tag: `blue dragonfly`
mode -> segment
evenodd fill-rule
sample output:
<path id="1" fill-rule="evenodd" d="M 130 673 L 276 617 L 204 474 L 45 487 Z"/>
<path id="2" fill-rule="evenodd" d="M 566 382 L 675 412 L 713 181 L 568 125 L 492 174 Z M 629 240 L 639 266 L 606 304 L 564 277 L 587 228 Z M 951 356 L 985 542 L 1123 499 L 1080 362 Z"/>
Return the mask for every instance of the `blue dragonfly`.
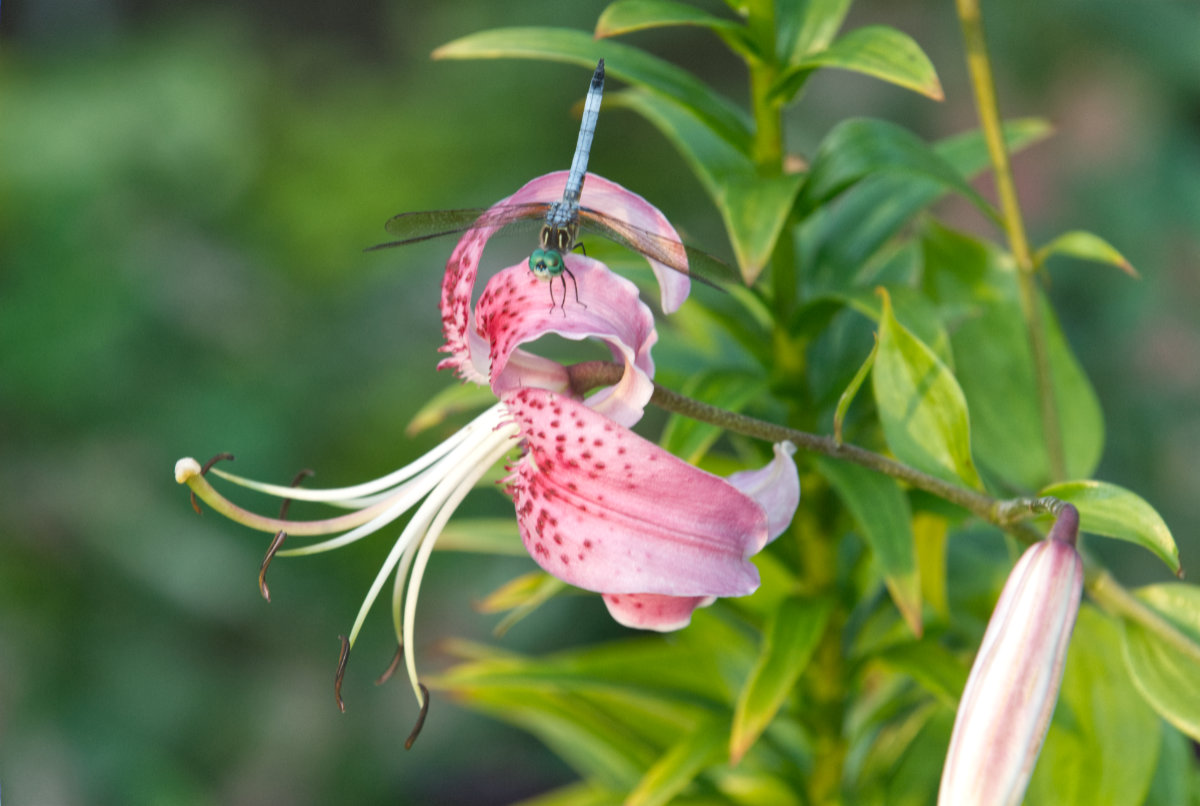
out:
<path id="1" fill-rule="evenodd" d="M 720 288 L 720 282 L 731 282 L 737 276 L 727 265 L 699 250 L 596 210 L 579 205 L 601 102 L 605 77 L 604 60 L 600 59 L 590 83 L 584 106 L 578 139 L 562 198 L 558 201 L 509 204 L 486 208 L 453 209 L 402 213 L 389 219 L 384 227 L 400 239 L 371 247 L 368 251 L 405 245 L 478 228 L 507 228 L 541 220 L 538 248 L 531 253 L 528 263 L 533 275 L 549 281 L 552 305 L 556 305 L 553 280 L 560 279 L 563 287 L 562 307 L 567 301 L 566 279 L 570 278 L 574 287 L 576 301 L 580 303 L 577 284 L 562 255 L 582 246 L 579 240 L 580 229 L 599 235 L 713 287 Z"/>

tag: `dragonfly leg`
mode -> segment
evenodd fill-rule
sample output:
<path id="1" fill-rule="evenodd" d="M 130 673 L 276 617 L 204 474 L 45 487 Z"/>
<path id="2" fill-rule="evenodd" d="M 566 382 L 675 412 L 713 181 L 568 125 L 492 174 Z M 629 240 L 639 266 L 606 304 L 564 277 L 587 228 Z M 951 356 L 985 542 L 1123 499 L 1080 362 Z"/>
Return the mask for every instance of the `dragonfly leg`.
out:
<path id="1" fill-rule="evenodd" d="M 551 276 L 548 283 L 551 302 L 550 311 L 553 311 L 556 307 L 560 307 L 557 302 L 554 292 L 554 283 L 555 277 Z M 565 280 L 563 280 L 564 293 L 563 302 L 563 312 L 565 317 L 565 309 L 566 293 Z"/>
<path id="2" fill-rule="evenodd" d="M 586 304 L 582 303 L 579 297 L 577 281 L 572 272 L 564 265 L 564 271 L 566 275 L 570 277 L 574 289 L 574 293 L 577 303 L 586 309 L 587 308 Z M 564 278 L 563 282 L 564 292 L 564 309 L 565 311 L 566 288 L 566 282 Z"/>

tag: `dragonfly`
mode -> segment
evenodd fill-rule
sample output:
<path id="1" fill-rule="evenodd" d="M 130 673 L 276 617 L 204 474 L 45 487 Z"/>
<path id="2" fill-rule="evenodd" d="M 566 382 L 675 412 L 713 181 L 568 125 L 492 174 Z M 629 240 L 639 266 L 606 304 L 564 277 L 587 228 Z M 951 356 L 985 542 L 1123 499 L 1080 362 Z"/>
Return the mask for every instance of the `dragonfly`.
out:
<path id="1" fill-rule="evenodd" d="M 401 246 L 481 228 L 503 229 L 542 220 L 538 247 L 530 255 L 528 265 L 534 276 L 549 281 L 552 307 L 558 305 L 554 291 L 554 279 L 562 280 L 564 312 L 567 296 L 566 280 L 571 279 L 576 302 L 580 304 L 577 282 L 562 256 L 578 248 L 584 250 L 579 238 L 581 228 L 637 252 L 674 270 L 720 290 L 722 282 L 730 282 L 735 274 L 724 263 L 702 251 L 673 239 L 656 234 L 608 214 L 579 205 L 601 102 L 605 77 L 604 60 L 600 59 L 589 84 L 577 142 L 562 197 L 559 201 L 510 204 L 484 208 L 452 209 L 401 213 L 388 220 L 384 228 L 400 239 L 371 247 L 367 251 Z"/>

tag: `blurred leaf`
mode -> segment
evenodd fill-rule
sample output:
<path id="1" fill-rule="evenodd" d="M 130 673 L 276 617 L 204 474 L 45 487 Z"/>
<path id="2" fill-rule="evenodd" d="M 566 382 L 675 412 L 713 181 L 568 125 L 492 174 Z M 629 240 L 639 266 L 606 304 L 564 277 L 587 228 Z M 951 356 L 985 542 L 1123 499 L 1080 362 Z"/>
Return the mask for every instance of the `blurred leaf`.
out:
<path id="1" fill-rule="evenodd" d="M 944 195 L 949 190 L 943 182 L 917 175 L 877 174 L 864 179 L 840 196 L 836 206 L 826 206 L 802 227 L 801 241 L 814 251 L 811 260 L 819 266 L 824 287 L 845 288 L 862 266 L 866 265 L 918 212 Z M 986 147 L 978 131 L 942 140 L 933 149 L 964 176 L 972 176 L 989 165 Z M 1047 136 L 1050 128 L 1041 120 L 1026 119 L 1007 122 L 1004 127 L 1006 142 L 1013 153 Z"/>
<path id="2" fill-rule="evenodd" d="M 825 49 L 833 39 L 844 20 L 850 5 L 850 0 L 776 0 L 777 44 L 780 62 L 789 65 L 810 53 Z"/>
<path id="3" fill-rule="evenodd" d="M 864 178 L 882 173 L 897 172 L 935 180 L 946 188 L 956 191 L 971 201 L 986 215 L 998 222 L 999 215 L 966 181 L 961 174 L 932 148 L 908 131 L 885 121 L 869 119 L 852 119 L 839 124 L 826 135 L 813 159 L 807 181 L 803 185 L 795 206 L 796 215 L 802 218 L 810 214 L 824 203 Z"/>
<path id="4" fill-rule="evenodd" d="M 712 369 L 692 374 L 681 393 L 729 411 L 739 412 L 751 401 L 765 394 L 767 385 L 763 379 L 749 373 L 732 370 Z M 724 432 L 722 428 L 691 418 L 675 415 L 668 422 L 659 443 L 671 453 L 691 463 L 697 463 Z"/>
<path id="5" fill-rule="evenodd" d="M 673 100 L 689 110 L 722 138 L 744 153 L 749 153 L 750 139 L 749 121 L 744 111 L 715 93 L 712 89 L 686 71 L 636 48 L 611 41 L 598 42 L 586 32 L 568 29 L 533 27 L 514 27 L 478 32 L 455 40 L 436 49 L 433 58 L 477 59 L 486 58 L 525 58 L 569 62 L 593 69 L 600 58 L 605 58 L 606 75 L 640 86 Z"/>
<path id="6" fill-rule="evenodd" d="M 1062 234 L 1036 252 L 1035 259 L 1036 265 L 1043 265 L 1050 256 L 1057 254 L 1066 255 L 1086 260 L 1113 265 L 1135 278 L 1139 274 L 1123 255 L 1102 238 L 1090 232 L 1077 230 Z"/>
<path id="7" fill-rule="evenodd" d="M 922 242 L 925 250 L 925 288 L 947 315 L 962 319 L 954 329 L 953 343 L 957 376 L 971 411 L 975 453 L 982 466 L 1019 489 L 1033 490 L 1049 482 L 1051 475 L 1025 318 L 1017 294 L 1016 267 L 993 246 L 929 222 Z M 1063 336 L 1054 311 L 1038 293 L 1046 336 L 1056 407 L 1058 411 L 1067 473 L 1076 477 L 1091 475 L 1100 459 L 1104 436 L 1103 417 L 1094 390 Z"/>
<path id="8" fill-rule="evenodd" d="M 1159 718 L 1137 693 L 1126 672 L 1121 657 L 1121 632 L 1115 620 L 1105 618 L 1086 603 L 1080 610 L 1068 654 L 1058 706 L 1030 784 L 1026 806 L 1126 806 L 1143 803 L 1156 766 L 1161 734 Z"/>
<path id="9" fill-rule="evenodd" d="M 676 146 L 706 189 L 723 218 L 742 275 L 747 283 L 753 283 L 768 261 L 789 214 L 795 194 L 804 178 L 799 175 L 761 178 L 746 152 L 732 145 L 686 107 L 641 90 L 629 90 L 611 97 L 610 102 L 634 110 L 651 122 Z"/>
<path id="10" fill-rule="evenodd" d="M 817 463 L 821 473 L 832 485 L 857 523 L 859 531 L 871 548 L 892 598 L 914 635 L 920 636 L 922 630 L 921 595 L 909 504 L 897 482 L 890 477 L 847 462 L 817 456 Z"/>
<path id="11" fill-rule="evenodd" d="M 972 488 L 981 489 L 982 484 L 971 457 L 969 418 L 965 398 L 953 375 L 929 348 L 895 319 L 888 294 L 884 291 L 878 353 L 873 371 L 873 387 L 880 418 L 889 447 L 900 460 L 928 473 L 956 483 L 964 482 Z"/>
<path id="12" fill-rule="evenodd" d="M 1159 804 L 1179 804 L 1183 806 L 1195 806 L 1195 798 L 1200 796 L 1200 778 L 1191 743 L 1179 732 L 1167 724 L 1162 724 L 1162 742 L 1157 769 L 1143 806 L 1155 806 Z"/>
<path id="13" fill-rule="evenodd" d="M 517 803 L 512 806 L 612 806 L 620 801 L 620 797 L 592 782 L 577 782 L 551 791 Z"/>
<path id="14" fill-rule="evenodd" d="M 513 516 L 501 518 L 458 518 L 451 520 L 443 530 L 434 548 L 440 550 L 481 553 L 509 556 L 528 556 L 520 538 L 516 520 Z"/>
<path id="15" fill-rule="evenodd" d="M 947 519 L 939 515 L 925 512 L 916 512 L 913 517 L 912 524 L 922 599 L 944 620 L 950 616 L 947 591 L 946 546 L 949 527 Z"/>
<path id="16" fill-rule="evenodd" d="M 604 38 L 649 28 L 691 25 L 708 28 L 717 35 L 735 52 L 749 58 L 763 58 L 743 25 L 736 21 L 714 16 L 692 5 L 671 0 L 618 0 L 604 10 L 597 22 L 594 34 L 595 38 Z"/>
<path id="17" fill-rule="evenodd" d="M 869 353 L 839 398 L 835 411 L 833 425 L 835 441 L 840 445 L 842 441 L 842 425 L 849 407 L 873 365 L 879 342 L 875 340 Z"/>
<path id="18" fill-rule="evenodd" d="M 1195 659 L 1200 652 L 1200 587 L 1179 583 L 1165 583 L 1141 588 L 1135 594 L 1188 638 L 1196 649 L 1190 656 L 1167 643 L 1143 625 L 1131 620 L 1125 620 L 1124 657 L 1133 681 L 1142 695 L 1164 719 L 1194 739 L 1200 742 L 1200 670 Z"/>
<path id="19" fill-rule="evenodd" d="M 1081 531 L 1128 541 L 1144 547 L 1159 556 L 1177 576 L 1181 571 L 1178 549 L 1168 527 L 1154 508 L 1137 494 L 1111 483 L 1089 480 L 1060 483 L 1043 488 L 1039 495 L 1055 497 L 1075 505 L 1079 510 Z"/>
<path id="20" fill-rule="evenodd" d="M 660 806 L 669 802 L 693 780 L 705 768 L 714 764 L 723 754 L 725 742 L 726 717 L 703 720 L 686 734 L 652 765 L 638 784 L 624 801 L 624 806 Z"/>
<path id="21" fill-rule="evenodd" d="M 785 103 L 791 98 L 811 72 L 821 67 L 834 67 L 868 75 L 920 93 L 936 100 L 943 100 L 943 92 L 934 67 L 920 47 L 911 37 L 893 28 L 882 26 L 868 26 L 849 32 L 824 49 L 807 54 L 781 75 L 772 91 L 774 97 Z"/>
<path id="22" fill-rule="evenodd" d="M 735 710 L 732 729 L 728 741 L 729 753 L 732 763 L 737 764 L 768 726 L 791 693 L 810 660 L 827 625 L 832 608 L 830 601 L 792 597 L 784 600 L 772 614 L 764 630 L 762 649 L 753 671 L 740 693 Z"/>
<path id="23" fill-rule="evenodd" d="M 494 591 L 477 604 L 477 608 L 484 613 L 511 612 L 494 627 L 493 634 L 501 637 L 514 625 L 525 618 L 550 599 L 567 588 L 567 584 L 548 574 L 539 571 L 523 575 L 510 581 Z"/>
<path id="24" fill-rule="evenodd" d="M 473 383 L 456 383 L 439 391 L 415 414 L 405 430 L 405 435 L 412 436 L 440 424 L 453 415 L 484 408 L 495 403 L 496 397 L 490 387 Z"/>
<path id="25" fill-rule="evenodd" d="M 878 653 L 875 660 L 910 677 L 949 708 L 956 708 L 966 683 L 969 671 L 967 664 L 935 640 L 926 639 L 891 646 Z"/>

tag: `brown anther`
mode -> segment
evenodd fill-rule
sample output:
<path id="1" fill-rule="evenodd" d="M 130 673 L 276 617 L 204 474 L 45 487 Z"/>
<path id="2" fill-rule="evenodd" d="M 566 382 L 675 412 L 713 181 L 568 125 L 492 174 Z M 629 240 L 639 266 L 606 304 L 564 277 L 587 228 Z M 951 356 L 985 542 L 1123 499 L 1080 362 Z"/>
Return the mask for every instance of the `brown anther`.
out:
<path id="1" fill-rule="evenodd" d="M 345 708 L 341 694 L 341 688 L 344 675 L 350 652 L 350 644 L 347 636 L 338 636 L 341 643 L 340 655 L 335 678 L 335 698 L 340 711 L 345 712 Z"/>
<path id="2" fill-rule="evenodd" d="M 266 575 L 268 567 L 276 553 L 282 545 L 287 535 L 286 531 L 280 530 L 276 534 L 269 547 L 261 563 L 258 576 L 258 582 L 261 594 L 266 601 L 270 602 L 271 600 L 269 589 L 266 582 Z"/>
<path id="3" fill-rule="evenodd" d="M 305 468 L 296 474 L 289 486 L 294 488 L 299 486 L 304 479 L 315 474 L 313 470 Z M 290 506 L 292 499 L 288 498 L 283 500 L 280 509 L 279 519 L 282 520 L 286 519 L 288 510 Z"/>
<path id="4" fill-rule="evenodd" d="M 418 683 L 422 696 L 422 703 L 419 715 L 412 731 L 406 740 L 404 746 L 406 750 L 410 750 L 416 739 L 422 729 L 428 713 L 430 697 L 427 687 L 423 683 Z"/>
<path id="5" fill-rule="evenodd" d="M 389 666 L 375 681 L 375 685 L 381 685 L 391 677 L 400 664 L 403 654 L 403 644 L 398 644 L 397 649 Z"/>

